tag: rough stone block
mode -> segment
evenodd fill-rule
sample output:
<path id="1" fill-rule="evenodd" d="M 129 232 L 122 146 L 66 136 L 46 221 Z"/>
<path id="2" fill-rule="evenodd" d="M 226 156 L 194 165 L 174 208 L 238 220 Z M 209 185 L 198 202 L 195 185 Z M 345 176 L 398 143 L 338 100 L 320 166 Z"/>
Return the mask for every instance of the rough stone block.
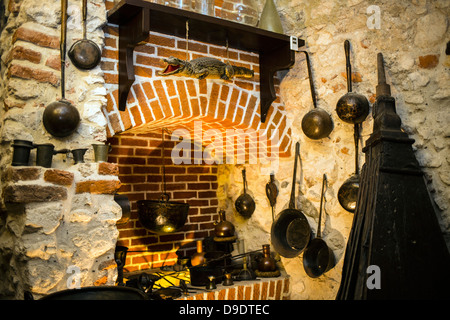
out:
<path id="1" fill-rule="evenodd" d="M 5 181 L 17 182 L 20 181 L 27 181 L 36 180 L 40 178 L 41 170 L 41 168 L 35 167 L 9 167 L 5 172 L 3 175 L 2 180 Z"/>
<path id="2" fill-rule="evenodd" d="M 55 186 L 46 186 L 29 184 L 23 185 L 10 185 L 5 188 L 3 195 L 5 202 L 21 203 L 38 202 L 54 201 L 65 200 L 67 197 L 67 190 L 65 187 Z"/>
<path id="3" fill-rule="evenodd" d="M 56 230 L 60 223 L 63 213 L 62 209 L 63 205 L 61 201 L 56 202 L 35 203 L 28 204 L 25 206 L 26 210 L 26 226 L 36 229 L 40 229 L 44 234 L 49 234 Z"/>

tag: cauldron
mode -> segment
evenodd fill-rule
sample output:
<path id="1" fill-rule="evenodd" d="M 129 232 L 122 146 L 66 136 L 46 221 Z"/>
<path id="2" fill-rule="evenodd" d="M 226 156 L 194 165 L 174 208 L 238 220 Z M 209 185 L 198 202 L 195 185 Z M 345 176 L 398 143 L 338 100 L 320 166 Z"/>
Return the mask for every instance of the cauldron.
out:
<path id="1" fill-rule="evenodd" d="M 41 300 L 148 300 L 147 295 L 137 289 L 129 287 L 117 286 L 93 286 L 89 287 L 85 287 L 78 289 L 71 289 L 63 290 L 58 292 L 52 293 L 40 299 Z"/>
<path id="2" fill-rule="evenodd" d="M 169 194 L 164 194 L 161 198 L 161 200 L 141 200 L 137 201 L 138 208 L 139 222 L 148 230 L 158 234 L 163 234 L 172 233 L 177 231 L 185 225 L 189 208 L 189 204 L 185 203 L 169 201 Z"/>

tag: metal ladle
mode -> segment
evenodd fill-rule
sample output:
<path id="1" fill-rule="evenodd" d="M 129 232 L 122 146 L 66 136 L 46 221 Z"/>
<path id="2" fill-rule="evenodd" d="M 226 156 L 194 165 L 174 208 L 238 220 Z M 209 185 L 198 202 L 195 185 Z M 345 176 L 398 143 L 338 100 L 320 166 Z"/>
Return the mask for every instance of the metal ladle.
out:
<path id="1" fill-rule="evenodd" d="M 251 217 L 255 209 L 255 203 L 252 197 L 247 193 L 246 192 L 247 183 L 246 178 L 246 169 L 242 169 L 243 183 L 243 187 L 244 185 L 243 193 L 236 199 L 235 203 L 235 207 L 237 211 L 243 218 L 247 219 Z"/>
<path id="2" fill-rule="evenodd" d="M 322 239 L 321 232 L 322 211 L 324 195 L 324 188 L 327 183 L 327 179 L 326 174 L 323 174 L 322 192 L 321 195 L 319 217 L 316 237 L 310 242 L 303 255 L 303 264 L 305 272 L 312 278 L 316 278 L 320 276 L 332 268 L 335 262 L 334 252 L 329 248 L 326 242 Z"/>
<path id="3" fill-rule="evenodd" d="M 352 78 L 350 58 L 350 43 L 347 39 L 344 43 L 345 54 L 346 58 L 346 68 L 347 82 L 348 92 L 338 100 L 336 107 L 336 112 L 340 119 L 345 122 L 353 124 L 358 123 L 362 123 L 366 118 L 369 113 L 369 103 L 366 97 L 360 94 L 354 93 L 352 91 Z"/>
<path id="4" fill-rule="evenodd" d="M 355 212 L 358 193 L 360 185 L 360 179 L 358 158 L 359 150 L 359 136 L 360 124 L 354 124 L 354 132 L 355 154 L 355 173 L 349 178 L 345 181 L 338 191 L 338 200 L 340 204 L 343 208 L 349 212 Z"/>
<path id="5" fill-rule="evenodd" d="M 87 70 L 92 69 L 97 66 L 100 61 L 101 57 L 101 53 L 99 48 L 96 43 L 86 38 L 86 30 L 87 8 L 87 0 L 82 0 L 83 31 L 83 39 L 78 41 L 73 44 L 69 50 L 68 54 L 72 62 L 77 68 Z"/>
<path id="6" fill-rule="evenodd" d="M 46 107 L 43 114 L 43 124 L 46 130 L 52 135 L 56 137 L 66 137 L 73 133 L 78 127 L 80 120 L 80 115 L 78 109 L 65 99 L 65 66 L 66 44 L 66 38 L 67 4 L 67 0 L 61 0 L 61 37 L 60 41 L 61 71 L 61 100 L 53 102 Z"/>
<path id="7" fill-rule="evenodd" d="M 324 109 L 317 107 L 316 95 L 313 82 L 312 75 L 311 66 L 309 56 L 306 51 L 300 51 L 306 54 L 306 59 L 307 65 L 310 87 L 310 89 L 314 107 L 314 109 L 310 111 L 303 117 L 302 122 L 302 129 L 305 134 L 308 138 L 316 140 L 328 137 L 333 129 L 333 123 L 331 117 Z"/>

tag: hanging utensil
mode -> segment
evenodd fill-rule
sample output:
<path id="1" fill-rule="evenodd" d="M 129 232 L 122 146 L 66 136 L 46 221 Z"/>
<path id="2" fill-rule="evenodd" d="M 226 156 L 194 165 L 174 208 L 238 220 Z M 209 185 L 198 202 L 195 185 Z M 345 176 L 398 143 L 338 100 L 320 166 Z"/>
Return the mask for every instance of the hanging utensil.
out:
<path id="1" fill-rule="evenodd" d="M 66 35 L 67 13 L 67 0 L 61 0 L 61 37 L 60 41 L 61 71 L 61 100 L 49 104 L 45 109 L 43 115 L 43 124 L 46 130 L 52 135 L 56 137 L 66 137 L 73 133 L 77 128 L 80 121 L 80 115 L 78 109 L 72 105 L 69 101 L 65 99 L 65 67 L 66 45 Z"/>
<path id="2" fill-rule="evenodd" d="M 324 109 L 317 107 L 316 93 L 315 92 L 310 61 L 308 53 L 305 51 L 300 51 L 305 53 L 311 93 L 314 109 L 310 111 L 303 117 L 302 122 L 302 129 L 305 134 L 308 138 L 316 140 L 328 137 L 333 129 L 333 123 L 331 117 Z"/>
<path id="3" fill-rule="evenodd" d="M 336 107 L 336 111 L 339 118 L 345 122 L 353 124 L 362 123 L 366 118 L 369 112 L 369 103 L 366 97 L 360 94 L 354 93 L 352 91 L 352 77 L 350 59 L 350 43 L 347 39 L 344 43 L 345 54 L 346 58 L 346 66 L 347 82 L 348 92 L 338 100 Z"/>
<path id="4" fill-rule="evenodd" d="M 253 213 L 255 209 L 255 203 L 253 199 L 246 191 L 247 184 L 246 177 L 246 170 L 245 167 L 242 171 L 243 183 L 243 194 L 240 195 L 235 202 L 235 207 L 237 211 L 242 217 L 246 219 L 250 218 Z"/>
<path id="5" fill-rule="evenodd" d="M 328 247 L 326 243 L 321 237 L 321 224 L 322 210 L 324 195 L 324 188 L 327 183 L 327 178 L 324 173 L 323 178 L 321 197 L 319 213 L 318 228 L 316 237 L 310 242 L 303 255 L 303 264 L 305 272 L 312 278 L 316 278 L 329 270 L 333 267 L 335 263 L 335 259 L 333 251 Z"/>
<path id="6" fill-rule="evenodd" d="M 311 229 L 307 219 L 303 212 L 300 210 L 295 208 L 295 192 L 297 169 L 297 160 L 300 156 L 300 145 L 297 141 L 296 148 L 294 166 L 294 170 L 291 195 L 288 209 L 283 210 L 276 218 L 271 227 L 271 239 L 274 250 L 284 257 L 289 258 L 297 256 L 303 251 L 309 242 L 311 234 Z"/>
<path id="7" fill-rule="evenodd" d="M 272 221 L 274 221 L 274 206 L 276 205 L 276 201 L 278 194 L 278 189 L 275 183 L 275 180 L 274 175 L 272 172 L 270 176 L 270 180 L 266 185 L 266 195 L 269 201 L 272 211 Z"/>
<path id="8" fill-rule="evenodd" d="M 127 195 L 118 194 L 114 194 L 114 201 L 120 206 L 122 211 L 122 215 L 120 219 L 116 221 L 116 225 L 123 225 L 127 224 L 131 216 L 131 205 L 129 199 Z"/>
<path id="9" fill-rule="evenodd" d="M 354 133 L 355 155 L 355 173 L 349 178 L 345 181 L 338 191 L 338 200 L 341 206 L 346 210 L 353 213 L 355 211 L 357 199 L 360 183 L 359 164 L 358 160 L 359 156 L 359 136 L 360 124 L 354 124 Z"/>
<path id="10" fill-rule="evenodd" d="M 91 40 L 86 39 L 86 30 L 87 8 L 87 0 L 82 0 L 82 8 L 83 30 L 83 39 L 77 41 L 73 44 L 69 50 L 68 55 L 74 65 L 79 69 L 88 70 L 92 69 L 98 65 L 100 61 L 101 57 L 101 52 L 97 44 Z"/>
<path id="11" fill-rule="evenodd" d="M 166 234 L 175 232 L 184 226 L 187 218 L 189 208 L 189 204 L 185 203 L 169 201 L 171 196 L 166 191 L 165 167 L 164 163 L 165 159 L 164 155 L 165 151 L 164 143 L 165 144 L 164 134 L 165 128 L 162 131 L 162 151 L 163 185 L 163 192 L 159 200 L 141 200 L 137 201 L 138 209 L 139 221 L 147 230 L 159 234 Z"/>

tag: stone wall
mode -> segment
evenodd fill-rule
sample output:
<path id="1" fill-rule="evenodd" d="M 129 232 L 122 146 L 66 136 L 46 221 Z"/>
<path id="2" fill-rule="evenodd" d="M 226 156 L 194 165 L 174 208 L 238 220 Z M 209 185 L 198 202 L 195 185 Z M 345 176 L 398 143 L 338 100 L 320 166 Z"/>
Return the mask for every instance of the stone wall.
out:
<path id="1" fill-rule="evenodd" d="M 43 126 L 42 117 L 46 106 L 61 98 L 60 51 L 61 1 L 12 0 L 1 2 L 5 4 L 6 22 L 2 27 L 0 39 L 1 71 L 0 94 L 0 176 L 0 214 L 0 297 L 22 299 L 25 291 L 30 291 L 36 299 L 45 294 L 75 286 L 114 284 L 117 274 L 114 259 L 114 251 L 118 233 L 115 222 L 121 217 L 121 209 L 115 201 L 113 195 L 120 185 L 117 175 L 117 167 L 104 171 L 108 164 L 93 163 L 93 152 L 91 144 L 106 141 L 106 120 L 100 108 L 106 103 L 103 74 L 99 66 L 89 71 L 79 70 L 66 58 L 65 97 L 79 110 L 81 121 L 75 133 L 66 138 L 56 138 L 49 134 Z M 56 150 L 67 149 L 87 148 L 86 162 L 75 165 L 71 154 L 58 154 L 53 157 L 52 168 L 35 167 L 36 151 L 32 149 L 28 166 L 11 167 L 14 139 L 28 140 L 36 144 L 49 143 L 54 145 Z M 87 33 L 92 41 L 103 47 L 103 26 L 106 21 L 106 8 L 103 0 L 88 1 Z M 81 1 L 68 1 L 67 51 L 76 40 L 82 39 Z"/>
<path id="2" fill-rule="evenodd" d="M 114 201 L 114 194 L 120 186 L 117 165 L 108 163 L 79 163 L 66 170 L 30 166 L 10 167 L 3 173 L 2 180 L 5 184 L 3 196 L 9 215 L 5 217 L 5 224 L 0 233 L 0 247 L 2 278 L 0 282 L 0 297 L 22 299 L 26 290 L 36 298 L 54 291 L 64 290 L 68 288 L 98 285 L 113 284 L 117 276 L 114 252 L 118 235 L 116 223 L 122 215 L 121 207 Z"/>
<path id="3" fill-rule="evenodd" d="M 430 193 L 434 202 L 443 233 L 450 248 L 450 238 L 449 137 L 448 123 L 450 118 L 447 108 L 450 102 L 449 79 L 450 58 L 445 49 L 449 40 L 448 23 L 450 8 L 448 1 L 414 1 L 408 2 L 364 1 L 360 0 L 344 1 L 323 0 L 319 1 L 299 1 L 277 0 L 276 4 L 286 33 L 306 40 L 306 49 L 310 54 L 315 87 L 317 92 L 318 106 L 326 110 L 332 115 L 335 127 L 329 138 L 316 141 L 308 139 L 301 130 L 301 119 L 312 107 L 306 64 L 303 53 L 296 53 L 296 64 L 281 80 L 281 97 L 291 124 L 293 141 L 300 141 L 302 172 L 297 179 L 301 195 L 297 202 L 304 211 L 314 232 L 317 228 L 318 212 L 323 172 L 328 175 L 329 188 L 326 194 L 326 214 L 322 230 L 324 239 L 333 250 L 338 263 L 336 267 L 317 279 L 310 279 L 303 270 L 302 255 L 293 259 L 281 258 L 287 271 L 291 275 L 292 299 L 334 299 L 339 286 L 346 242 L 351 226 L 353 215 L 342 209 L 337 200 L 337 191 L 344 181 L 354 173 L 353 126 L 342 122 L 336 115 L 335 108 L 337 100 L 347 92 L 345 69 L 344 41 L 348 39 L 351 43 L 351 54 L 353 91 L 363 94 L 373 103 L 377 81 L 376 64 L 376 54 L 382 51 L 386 65 L 387 79 L 397 103 L 397 111 L 402 120 L 404 130 L 415 140 L 414 147 L 418 159 L 423 168 Z M 261 168 L 253 166 L 247 168 L 247 176 L 251 176 L 248 188 L 256 199 L 257 210 L 249 221 L 244 222 L 234 219 L 238 233 L 247 235 L 249 249 L 257 249 L 261 240 L 268 241 L 270 237 L 271 213 L 264 186 L 269 180 L 269 176 L 260 174 Z M 232 204 L 242 191 L 241 167 L 228 166 L 219 168 L 219 206 L 228 206 L 228 216 L 233 217 Z M 289 203 L 293 163 L 293 158 L 286 160 L 282 159 L 276 177 L 280 192 L 275 212 L 280 212 Z M 373 118 L 370 114 L 362 126 L 362 146 L 372 131 Z M 379 28 L 376 19 L 370 5 L 376 5 L 380 9 Z M 364 159 L 360 149 L 360 165 Z"/>

